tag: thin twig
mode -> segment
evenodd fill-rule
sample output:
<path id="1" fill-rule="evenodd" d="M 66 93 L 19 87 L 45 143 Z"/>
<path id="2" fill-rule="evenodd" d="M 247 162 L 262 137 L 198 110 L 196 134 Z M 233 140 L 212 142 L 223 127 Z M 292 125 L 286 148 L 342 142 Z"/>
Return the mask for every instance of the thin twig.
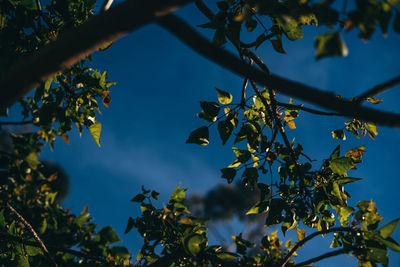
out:
<path id="1" fill-rule="evenodd" d="M 0 125 L 19 125 L 32 124 L 33 122 L 33 120 L 29 120 L 27 121 L 11 122 L 12 121 L 8 122 L 0 121 Z"/>
<path id="2" fill-rule="evenodd" d="M 59 247 L 50 245 L 47 245 L 48 249 L 55 252 L 61 252 L 70 254 L 78 257 L 87 259 L 103 263 L 107 263 L 106 259 L 101 258 L 78 251 L 66 248 Z M 0 240 L 5 240 L 14 241 L 25 245 L 37 247 L 41 247 L 41 245 L 37 242 L 30 241 L 20 237 L 9 234 L 8 233 L 0 232 Z"/>
<path id="3" fill-rule="evenodd" d="M 35 239 L 40 245 L 44 253 L 53 264 L 53 265 L 57 267 L 58 266 L 50 254 L 47 248 L 36 232 L 28 221 L 17 211 L 8 203 L 7 202 L 6 207 L 15 215 L 16 215 L 20 222 L 24 224 L 29 230 L 33 235 Z"/>
<path id="4" fill-rule="evenodd" d="M 375 86 L 358 96 L 356 101 L 354 102 L 357 103 L 361 103 L 368 99 L 366 98 L 372 97 L 383 92 L 392 88 L 399 84 L 400 84 L 400 76 L 397 76 L 389 80 Z"/>
<path id="5" fill-rule="evenodd" d="M 277 101 L 277 105 L 288 108 L 290 108 L 302 110 L 313 114 L 329 116 L 343 116 L 342 114 L 334 112 L 326 112 L 310 108 L 305 107 L 301 105 L 297 105 L 289 104 Z"/>
<path id="6" fill-rule="evenodd" d="M 297 249 L 304 245 L 306 242 L 317 236 L 329 233 L 336 232 L 350 232 L 355 230 L 351 227 L 334 227 L 336 228 L 332 228 L 325 230 L 315 232 L 309 235 L 297 243 L 289 252 L 283 260 L 281 267 L 283 267 L 286 265 L 293 253 L 297 251 Z"/>
<path id="7" fill-rule="evenodd" d="M 246 44 L 245 43 L 241 43 L 241 47 L 244 48 L 248 48 L 257 47 L 263 43 L 264 41 L 268 40 L 278 34 L 275 32 L 265 35 L 264 33 L 259 36 L 256 40 L 256 41 Z"/>
<path id="8" fill-rule="evenodd" d="M 340 249 L 330 252 L 326 253 L 308 260 L 302 262 L 294 265 L 294 267 L 306 266 L 312 263 L 317 262 L 324 259 L 342 254 L 344 254 L 350 252 L 354 250 L 354 248 L 350 247 L 348 248 L 344 248 Z"/>
<path id="9" fill-rule="evenodd" d="M 211 21 L 213 20 L 215 16 L 213 12 L 206 6 L 202 0 L 195 0 L 194 2 L 198 9 Z"/>

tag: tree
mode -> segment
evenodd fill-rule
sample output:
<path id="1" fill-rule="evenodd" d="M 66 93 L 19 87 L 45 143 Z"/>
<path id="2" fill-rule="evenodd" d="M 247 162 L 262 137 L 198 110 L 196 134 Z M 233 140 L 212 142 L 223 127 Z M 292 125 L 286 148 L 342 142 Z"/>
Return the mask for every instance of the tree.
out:
<path id="1" fill-rule="evenodd" d="M 337 3 L 301 1 L 217 1 L 218 13 L 214 14 L 202 1 L 194 1 L 200 10 L 210 21 L 202 26 L 214 30 L 213 43 L 209 42 L 184 22 L 169 12 L 189 1 L 128 1 L 93 16 L 94 1 L 75 0 L 66 2 L 55 1 L 43 7 L 39 1 L 2 1 L 0 21 L 0 59 L 8 64 L 2 64 L 0 86 L 0 105 L 4 111 L 18 99 L 22 109 L 23 122 L 1 122 L 2 125 L 31 124 L 35 127 L 32 132 L 10 135 L 12 142 L 10 150 L 1 151 L 1 192 L 2 209 L 0 213 L 2 248 L 1 258 L 5 265 L 102 265 L 187 266 L 207 264 L 229 266 L 263 265 L 268 266 L 303 266 L 328 257 L 349 253 L 357 257 L 361 266 L 388 265 L 387 249 L 399 251 L 399 245 L 391 237 L 399 220 L 380 225 L 382 220 L 373 201 L 360 201 L 354 208 L 347 203 L 349 195 L 344 189 L 346 184 L 355 182 L 360 179 L 347 176 L 347 172 L 361 162 L 366 147 L 356 147 L 342 154 L 339 146 L 328 155 L 322 167 L 314 166 L 300 144 L 289 141 L 284 128 L 296 128 L 295 120 L 302 111 L 320 115 L 350 117 L 343 128 L 332 132 L 333 138 L 345 140 L 345 131 L 353 134 L 374 137 L 378 134 L 377 124 L 399 127 L 399 115 L 361 106 L 366 101 L 377 104 L 383 101 L 373 96 L 400 83 L 399 77 L 383 83 L 350 100 L 272 74 L 253 50 L 269 41 L 278 53 L 284 53 L 283 39 L 296 40 L 303 36 L 302 28 L 314 24 L 343 27 L 347 30 L 358 28 L 362 39 L 369 39 L 378 24 L 385 34 L 394 13 L 393 29 L 399 33 L 399 1 L 391 0 L 386 2 L 358 1 L 355 9 L 338 11 Z M 130 31 L 152 21 L 156 21 L 198 52 L 236 73 L 245 77 L 239 102 L 233 102 L 234 95 L 217 88 L 215 102 L 200 101 L 202 110 L 197 116 L 209 123 L 191 132 L 186 143 L 209 145 L 209 129 L 215 125 L 223 143 L 227 143 L 231 135 L 235 136 L 233 151 L 237 159 L 221 172 L 228 183 L 240 179 L 247 185 L 260 191 L 259 201 L 246 213 L 265 216 L 265 226 L 280 225 L 282 233 L 296 229 L 298 242 L 287 241 L 283 247 L 275 233 L 263 236 L 256 255 L 248 251 L 257 246 L 240 235 L 233 237 L 236 247 L 236 253 L 208 245 L 205 221 L 191 216 L 185 204 L 185 190 L 177 186 L 165 208 L 155 208 L 150 199 L 158 200 L 158 192 L 144 189 L 131 200 L 140 203 L 143 216 L 129 219 L 126 233 L 135 227 L 144 238 L 144 246 L 134 262 L 126 248 L 110 245 L 120 240 L 111 227 L 105 227 L 98 231 L 90 219 L 86 208 L 77 216 L 62 208 L 55 200 L 57 193 L 49 184 L 58 177 L 56 173 L 48 174 L 37 158 L 45 142 L 53 147 L 55 138 L 60 137 L 68 143 L 68 134 L 74 123 L 80 133 L 85 126 L 100 146 L 101 123 L 97 121 L 100 103 L 107 107 L 111 101 L 109 89 L 114 83 L 108 80 L 108 74 L 90 69 L 90 53 L 100 48 L 105 49 L 115 40 Z M 295 263 L 292 257 L 296 251 L 314 237 L 335 232 L 332 245 L 338 249 L 300 263 Z M 316 37 L 316 57 L 343 56 L 348 52 L 339 31 L 334 31 Z M 280 92 L 333 111 L 329 112 L 278 101 L 277 96 Z M 244 43 L 241 38 L 245 31 L 259 33 L 254 42 Z M 267 182 L 265 178 L 278 166 L 279 180 Z M 240 58 L 220 47 L 229 41 Z M 318 230 L 306 236 L 305 227 Z M 34 88 L 34 93 L 20 99 Z M 269 18 L 271 27 L 263 25 Z M 249 83 L 254 93 L 249 94 Z"/>

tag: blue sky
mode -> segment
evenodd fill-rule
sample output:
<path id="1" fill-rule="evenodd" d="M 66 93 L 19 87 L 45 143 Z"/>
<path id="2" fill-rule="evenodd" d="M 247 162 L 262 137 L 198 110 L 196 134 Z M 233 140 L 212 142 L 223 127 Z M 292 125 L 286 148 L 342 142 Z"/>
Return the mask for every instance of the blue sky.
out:
<path id="1" fill-rule="evenodd" d="M 128 236 L 123 234 L 128 217 L 138 215 L 138 206 L 128 201 L 144 186 L 161 192 L 160 205 L 165 202 L 175 186 L 180 182 L 189 188 L 188 193 L 205 192 L 222 181 L 219 170 L 235 160 L 229 143 L 223 148 L 214 128 L 209 147 L 184 144 L 189 132 L 205 124 L 195 116 L 200 111 L 199 100 L 216 101 L 215 87 L 231 92 L 238 102 L 242 79 L 223 69 L 193 52 L 173 36 L 157 25 L 148 25 L 118 41 L 107 51 L 94 54 L 94 65 L 100 70 L 107 70 L 111 79 L 119 82 L 111 89 L 112 102 L 109 109 L 103 108 L 103 115 L 98 118 L 103 126 L 100 149 L 86 131 L 81 139 L 75 129 L 70 135 L 70 146 L 58 140 L 52 153 L 47 146 L 41 157 L 59 163 L 70 176 L 71 191 L 64 205 L 79 213 L 86 203 L 98 226 L 112 225 L 116 228 L 127 247 L 136 252 L 142 242 L 133 230 Z M 378 31 L 367 45 L 358 39 L 355 31 L 345 34 L 345 40 L 349 49 L 349 55 L 345 58 L 332 58 L 316 61 L 314 57 L 313 40 L 315 34 L 330 31 L 326 28 L 309 27 L 305 32 L 305 38 L 297 42 L 283 41 L 287 55 L 276 54 L 268 43 L 259 48 L 258 52 L 273 73 L 351 98 L 376 84 L 400 74 L 400 37 L 391 31 L 387 39 Z M 350 202 L 354 204 L 360 199 L 375 200 L 380 212 L 387 222 L 400 216 L 398 195 L 399 175 L 398 168 L 400 146 L 398 129 L 379 127 L 379 134 L 374 142 L 367 138 L 358 140 L 348 134 L 348 141 L 332 140 L 331 131 L 343 127 L 344 118 L 329 118 L 303 113 L 296 121 L 297 129 L 288 131 L 289 138 L 303 145 L 306 153 L 313 159 L 324 159 L 340 142 L 343 151 L 359 145 L 367 145 L 367 151 L 358 170 L 350 172 L 351 176 L 365 178 L 355 186 L 348 185 L 347 189 L 352 197 Z M 208 22 L 191 4 L 176 12 L 193 26 Z M 377 107 L 387 110 L 400 112 L 397 102 L 400 96 L 399 87 L 379 96 L 386 101 Z M 331 236 L 311 244 L 299 253 L 309 257 L 316 256 L 328 250 Z M 343 256 L 330 260 L 322 261 L 318 266 L 334 266 L 351 263 L 356 264 L 354 260 Z M 400 257 L 392 253 L 391 266 L 400 266 Z M 210 37 L 211 31 L 201 29 L 202 33 Z M 400 239 L 399 231 L 395 236 Z"/>

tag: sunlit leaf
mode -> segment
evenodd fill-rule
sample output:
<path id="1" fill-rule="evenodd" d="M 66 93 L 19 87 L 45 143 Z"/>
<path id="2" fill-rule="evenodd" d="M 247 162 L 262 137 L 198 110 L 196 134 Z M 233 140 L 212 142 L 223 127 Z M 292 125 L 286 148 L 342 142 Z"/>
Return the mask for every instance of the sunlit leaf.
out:
<path id="1" fill-rule="evenodd" d="M 378 135 L 377 127 L 376 123 L 372 122 L 365 122 L 365 127 L 368 131 L 369 132 L 375 136 Z"/>
<path id="2" fill-rule="evenodd" d="M 297 228 L 296 231 L 298 241 L 300 241 L 304 239 L 306 234 L 306 231 L 303 229 Z"/>
<path id="3" fill-rule="evenodd" d="M 218 95 L 218 100 L 221 104 L 225 105 L 231 103 L 233 98 L 231 94 L 222 90 L 221 90 L 217 88 L 216 88 Z"/>
<path id="4" fill-rule="evenodd" d="M 331 159 L 330 166 L 329 166 L 334 173 L 341 175 L 347 176 L 347 171 L 351 169 L 353 167 L 353 163 L 351 159 L 346 157 L 339 157 L 341 158 L 336 158 L 332 160 Z"/>
<path id="5" fill-rule="evenodd" d="M 394 220 L 380 228 L 378 231 L 382 237 L 383 238 L 385 239 L 391 236 L 395 230 L 400 220 L 400 218 L 395 220 Z"/>
<path id="6" fill-rule="evenodd" d="M 88 129 L 96 143 L 100 148 L 100 138 L 101 130 L 102 126 L 100 122 L 95 122 L 97 123 L 92 124 Z"/>

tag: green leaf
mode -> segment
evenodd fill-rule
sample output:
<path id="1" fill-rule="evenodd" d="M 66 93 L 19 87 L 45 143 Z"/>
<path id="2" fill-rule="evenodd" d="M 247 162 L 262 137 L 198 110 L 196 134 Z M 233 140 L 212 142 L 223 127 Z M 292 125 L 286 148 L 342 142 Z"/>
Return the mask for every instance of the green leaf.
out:
<path id="1" fill-rule="evenodd" d="M 176 188 L 174 190 L 170 197 L 169 202 L 177 202 L 181 203 L 184 202 L 185 198 L 185 192 L 187 189 L 188 188 L 184 188 L 180 189 L 180 184 L 178 184 Z"/>
<path id="2" fill-rule="evenodd" d="M 340 145 L 338 145 L 331 154 L 330 157 L 331 160 L 333 160 L 339 157 L 340 155 Z"/>
<path id="3" fill-rule="evenodd" d="M 387 248 L 391 249 L 391 250 L 396 252 L 400 252 L 400 245 L 393 239 L 389 237 L 390 238 L 384 239 L 380 237 L 377 239 L 383 244 L 387 246 Z"/>
<path id="4" fill-rule="evenodd" d="M 190 234 L 183 240 L 185 251 L 186 251 L 191 255 L 195 257 L 196 257 L 199 252 L 201 252 L 202 248 L 202 244 L 206 242 L 205 238 L 201 235 L 197 234 Z"/>
<path id="5" fill-rule="evenodd" d="M 221 169 L 222 174 L 222 178 L 228 179 L 227 180 L 227 181 L 229 184 L 232 183 L 233 180 L 237 172 L 234 168 L 225 168 Z"/>
<path id="6" fill-rule="evenodd" d="M 110 251 L 112 256 L 117 257 L 124 259 L 126 259 L 131 256 L 127 248 L 120 246 L 115 246 L 110 249 Z"/>
<path id="7" fill-rule="evenodd" d="M 348 206 L 346 207 L 341 206 L 338 211 L 338 215 L 341 226 L 345 226 L 348 225 L 348 217 L 353 213 L 355 209 L 351 207 Z"/>
<path id="8" fill-rule="evenodd" d="M 127 225 L 125 230 L 125 234 L 126 234 L 133 228 L 135 224 L 135 220 L 131 217 L 129 217 Z"/>
<path id="9" fill-rule="evenodd" d="M 186 141 L 186 143 L 190 143 L 202 145 L 204 146 L 209 144 L 209 131 L 208 127 L 204 126 L 201 127 L 197 129 L 192 132 L 191 133 L 189 137 Z"/>
<path id="10" fill-rule="evenodd" d="M 80 227 L 83 227 L 87 220 L 90 214 L 89 213 L 85 213 L 83 214 L 82 214 L 75 218 L 74 222 Z"/>
<path id="11" fill-rule="evenodd" d="M 225 121 L 220 121 L 218 124 L 218 131 L 223 145 L 226 144 L 227 141 L 231 135 L 233 131 L 234 127 L 232 123 L 228 120 L 223 120 Z"/>
<path id="12" fill-rule="evenodd" d="M 336 130 L 332 131 L 332 137 L 335 139 L 346 140 L 346 137 L 344 131 L 341 129 Z"/>
<path id="13" fill-rule="evenodd" d="M 25 158 L 27 159 L 25 159 L 28 164 L 32 169 L 36 170 L 38 165 L 40 164 L 40 162 L 37 157 L 37 153 L 33 152 L 32 152 Z"/>
<path id="14" fill-rule="evenodd" d="M 341 184 L 343 185 L 346 184 L 361 180 L 362 180 L 362 178 L 348 177 L 343 177 L 336 180 L 336 181 Z"/>
<path id="15" fill-rule="evenodd" d="M 349 170 L 353 167 L 353 163 L 351 159 L 346 157 L 341 157 L 331 160 L 330 165 L 331 166 L 329 166 L 333 172 L 339 175 L 347 176 L 347 171 Z"/>
<path id="16" fill-rule="evenodd" d="M 18 260 L 17 258 L 16 266 L 21 267 L 30 267 L 29 261 L 27 256 L 22 255 L 18 255 Z"/>
<path id="17" fill-rule="evenodd" d="M 369 132 L 375 136 L 378 135 L 377 126 L 374 122 L 365 122 L 365 127 Z"/>
<path id="18" fill-rule="evenodd" d="M 257 203 L 252 207 L 250 209 L 246 214 L 246 215 L 255 214 L 260 214 L 268 211 L 269 207 L 269 200 L 266 199 L 266 200 L 261 201 Z"/>
<path id="19" fill-rule="evenodd" d="M 98 234 L 100 235 L 100 240 L 102 240 L 106 245 L 111 244 L 122 241 L 118 236 L 114 229 L 110 226 L 106 226 L 101 229 Z"/>
<path id="20" fill-rule="evenodd" d="M 395 220 L 394 220 L 380 228 L 381 229 L 378 229 L 379 234 L 385 239 L 391 236 L 395 230 L 400 220 L 400 218 Z"/>
<path id="21" fill-rule="evenodd" d="M 348 52 L 347 46 L 338 32 L 329 32 L 331 33 L 320 34 L 322 35 L 317 35 L 317 36 L 315 40 L 316 54 L 316 59 L 318 60 L 325 57 L 338 56 L 347 56 Z"/>
<path id="22" fill-rule="evenodd" d="M 224 91 L 217 88 L 216 88 L 218 95 L 218 100 L 221 104 L 225 105 L 231 103 L 233 99 L 233 96 L 229 93 Z"/>
<path id="23" fill-rule="evenodd" d="M 100 138 L 101 130 L 102 126 L 100 122 L 97 122 L 88 127 L 90 133 L 98 146 L 100 147 Z"/>
<path id="24" fill-rule="evenodd" d="M 274 22 L 274 23 L 280 27 L 289 40 L 294 41 L 303 38 L 303 32 L 301 27 L 298 22 L 294 19 L 288 16 L 284 18 L 276 18 Z"/>
<path id="25" fill-rule="evenodd" d="M 370 248 L 369 251 L 370 259 L 377 262 L 381 263 L 383 266 L 387 266 L 389 262 L 388 256 L 388 252 L 386 249 L 382 249 L 373 247 L 374 248 Z"/>
<path id="26" fill-rule="evenodd" d="M 42 248 L 33 246 L 25 246 L 25 249 L 26 253 L 30 256 L 34 256 L 39 255 L 37 254 L 43 255 L 43 251 Z"/>
<path id="27" fill-rule="evenodd" d="M 218 252 L 217 257 L 220 259 L 224 261 L 230 261 L 236 258 L 237 256 L 237 254 L 230 252 L 221 252 L 223 253 L 219 253 Z"/>

